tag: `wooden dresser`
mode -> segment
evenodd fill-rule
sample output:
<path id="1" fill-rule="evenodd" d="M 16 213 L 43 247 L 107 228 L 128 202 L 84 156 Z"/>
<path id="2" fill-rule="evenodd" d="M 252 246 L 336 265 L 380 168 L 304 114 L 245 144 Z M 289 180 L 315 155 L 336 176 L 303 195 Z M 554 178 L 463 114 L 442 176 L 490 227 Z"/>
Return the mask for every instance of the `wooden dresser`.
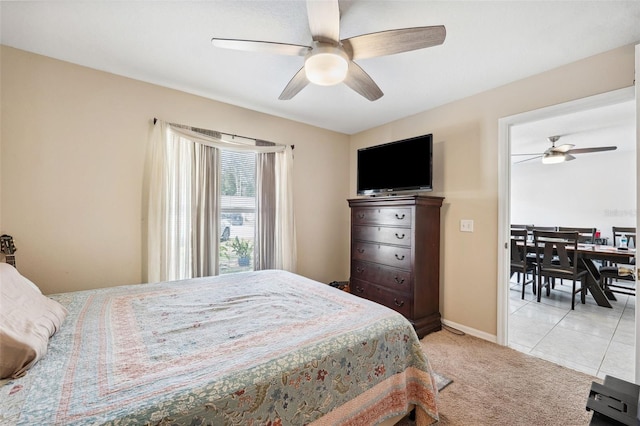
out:
<path id="1" fill-rule="evenodd" d="M 413 196 L 391 196 L 376 198 L 361 198 L 348 200 L 351 211 L 351 262 L 350 291 L 354 294 L 387 306 L 401 313 L 411 322 L 420 338 L 429 333 L 441 329 L 439 306 L 440 218 L 440 209 L 443 201 L 443 197 Z"/>

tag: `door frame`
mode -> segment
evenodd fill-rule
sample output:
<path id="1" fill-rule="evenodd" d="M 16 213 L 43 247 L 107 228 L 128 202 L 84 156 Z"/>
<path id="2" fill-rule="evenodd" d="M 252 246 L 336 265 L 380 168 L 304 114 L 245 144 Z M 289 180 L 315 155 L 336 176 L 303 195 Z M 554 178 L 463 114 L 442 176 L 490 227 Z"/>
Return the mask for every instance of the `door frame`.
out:
<path id="1" fill-rule="evenodd" d="M 638 168 L 638 164 L 640 164 L 640 149 L 637 148 L 640 146 L 640 44 L 635 45 L 635 68 L 634 81 L 635 89 L 636 111 L 636 168 Z M 635 383 L 640 385 L 640 341 L 639 337 L 640 329 L 640 316 L 636 312 L 635 343 L 636 347 L 635 356 Z M 638 172 L 636 169 L 636 212 L 640 211 L 640 189 L 638 186 Z M 640 274 L 638 273 L 639 269 L 636 267 L 636 293 L 640 286 Z M 636 213 L 636 229 L 640 229 L 640 218 Z M 637 309 L 637 298 L 636 300 L 636 311 Z"/>
<path id="2" fill-rule="evenodd" d="M 636 99 L 636 117 L 640 113 L 638 105 L 639 101 L 635 93 L 639 91 L 638 86 L 638 81 L 636 77 L 636 87 L 632 86 L 535 110 L 522 113 L 502 118 L 498 120 L 498 169 L 498 262 L 497 321 L 497 343 L 504 346 L 508 345 L 509 290 L 510 268 L 508 245 L 510 237 L 511 175 L 511 127 L 530 122 L 619 103 Z M 640 357 L 640 349 L 638 335 L 640 328 L 640 315 L 636 315 L 636 364 Z M 639 162 L 640 158 L 640 119 L 636 119 L 636 152 Z M 636 162 L 636 187 L 639 191 L 637 175 L 640 168 L 640 163 Z M 636 61 L 640 61 L 640 44 L 636 48 Z M 636 368 L 636 380 L 640 379 L 640 368 Z M 637 203 L 640 207 L 640 194 L 637 194 Z"/>

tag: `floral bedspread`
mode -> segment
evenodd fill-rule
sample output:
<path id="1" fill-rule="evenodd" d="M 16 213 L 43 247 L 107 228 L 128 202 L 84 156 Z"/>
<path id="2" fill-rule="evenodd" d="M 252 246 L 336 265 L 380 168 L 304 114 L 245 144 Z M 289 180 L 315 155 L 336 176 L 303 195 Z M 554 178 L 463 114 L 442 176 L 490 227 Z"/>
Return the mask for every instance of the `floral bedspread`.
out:
<path id="1" fill-rule="evenodd" d="M 297 275 L 281 271 L 263 271 L 164 283 L 136 285 L 51 295 L 70 310 L 60 331 L 52 337 L 47 354 L 25 377 L 11 381 L 0 388 L 0 424 L 45 425 L 109 424 L 114 425 L 254 425 L 353 424 L 370 425 L 406 411 L 412 403 L 426 422 L 437 421 L 436 388 L 428 362 L 410 324 L 400 315 L 384 307 Z"/>

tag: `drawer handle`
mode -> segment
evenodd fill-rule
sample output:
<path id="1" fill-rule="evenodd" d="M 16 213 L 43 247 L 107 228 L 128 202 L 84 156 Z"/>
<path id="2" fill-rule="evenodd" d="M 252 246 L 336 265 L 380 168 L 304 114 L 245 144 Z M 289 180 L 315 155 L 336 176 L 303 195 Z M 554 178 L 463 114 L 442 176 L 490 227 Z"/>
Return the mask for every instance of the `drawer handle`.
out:
<path id="1" fill-rule="evenodd" d="M 397 213 L 396 212 L 395 217 L 400 220 L 401 220 L 405 218 L 405 214 L 400 215 Z"/>
<path id="2" fill-rule="evenodd" d="M 364 291 L 364 289 L 358 286 L 356 286 L 356 291 L 360 293 L 363 293 Z"/>
<path id="3" fill-rule="evenodd" d="M 396 259 L 399 260 L 404 260 L 405 256 L 405 255 L 400 256 L 397 254 L 395 254 Z"/>
<path id="4" fill-rule="evenodd" d="M 365 214 L 363 213 L 358 213 L 357 216 L 359 219 L 363 219 L 365 218 Z"/>
<path id="5" fill-rule="evenodd" d="M 359 248 L 357 248 L 357 251 L 362 254 L 363 253 L 365 252 L 365 249 Z"/>
<path id="6" fill-rule="evenodd" d="M 402 278 L 401 279 L 397 276 L 393 279 L 399 284 L 403 284 L 405 280 L 406 279 Z"/>
<path id="7" fill-rule="evenodd" d="M 394 298 L 394 304 L 399 307 L 402 307 L 404 305 L 404 301 L 398 301 L 398 299 L 396 298 Z"/>
<path id="8" fill-rule="evenodd" d="M 395 233 L 395 236 L 399 239 L 404 239 L 405 235 L 405 234 L 400 235 L 397 233 Z"/>
<path id="9" fill-rule="evenodd" d="M 359 273 L 363 273 L 364 272 L 364 268 L 356 267 L 356 271 Z"/>

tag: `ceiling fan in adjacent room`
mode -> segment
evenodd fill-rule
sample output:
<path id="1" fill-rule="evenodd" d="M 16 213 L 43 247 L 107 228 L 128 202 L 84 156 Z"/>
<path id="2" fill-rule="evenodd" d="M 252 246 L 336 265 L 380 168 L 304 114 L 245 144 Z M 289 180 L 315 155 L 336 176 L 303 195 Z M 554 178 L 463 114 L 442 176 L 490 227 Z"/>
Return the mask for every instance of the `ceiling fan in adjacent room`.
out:
<path id="1" fill-rule="evenodd" d="M 560 136 L 547 137 L 552 146 L 542 153 L 512 154 L 512 156 L 527 156 L 531 157 L 514 163 L 520 163 L 536 159 L 541 158 L 543 164 L 552 164 L 570 161 L 575 159 L 574 155 L 579 154 L 593 153 L 616 150 L 617 146 L 607 146 L 587 148 L 582 148 L 574 149 L 574 144 L 565 144 L 557 146 L 555 144 L 560 138 Z"/>
<path id="2" fill-rule="evenodd" d="M 372 79 L 354 60 L 377 57 L 426 48 L 442 44 L 446 36 L 445 27 L 441 25 L 395 29 L 356 36 L 340 40 L 340 14 L 338 0 L 321 1 L 315 0 L 307 0 L 307 14 L 313 42 L 310 46 L 263 41 L 212 38 L 213 45 L 222 48 L 305 57 L 304 65 L 292 78 L 279 97 L 280 100 L 290 100 L 310 82 L 320 85 L 329 86 L 343 82 L 349 87 L 370 101 L 378 100 L 384 94 Z"/>

